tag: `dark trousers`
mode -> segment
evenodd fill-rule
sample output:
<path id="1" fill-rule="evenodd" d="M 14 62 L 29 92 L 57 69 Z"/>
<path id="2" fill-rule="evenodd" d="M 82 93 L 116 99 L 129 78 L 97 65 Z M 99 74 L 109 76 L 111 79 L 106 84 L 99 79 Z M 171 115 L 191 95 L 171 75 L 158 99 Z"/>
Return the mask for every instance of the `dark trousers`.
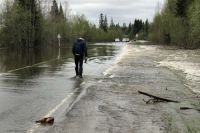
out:
<path id="1" fill-rule="evenodd" d="M 75 68 L 76 76 L 79 76 L 77 75 L 82 76 L 83 70 L 83 56 L 79 55 L 75 55 Z"/>

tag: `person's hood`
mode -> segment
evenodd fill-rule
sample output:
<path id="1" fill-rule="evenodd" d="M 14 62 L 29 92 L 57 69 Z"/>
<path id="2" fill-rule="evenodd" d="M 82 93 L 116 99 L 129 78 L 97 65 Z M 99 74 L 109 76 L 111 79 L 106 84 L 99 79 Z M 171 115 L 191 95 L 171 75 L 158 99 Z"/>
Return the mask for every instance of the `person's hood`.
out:
<path id="1" fill-rule="evenodd" d="M 77 39 L 80 43 L 80 41 L 84 41 L 84 38 L 79 38 Z"/>

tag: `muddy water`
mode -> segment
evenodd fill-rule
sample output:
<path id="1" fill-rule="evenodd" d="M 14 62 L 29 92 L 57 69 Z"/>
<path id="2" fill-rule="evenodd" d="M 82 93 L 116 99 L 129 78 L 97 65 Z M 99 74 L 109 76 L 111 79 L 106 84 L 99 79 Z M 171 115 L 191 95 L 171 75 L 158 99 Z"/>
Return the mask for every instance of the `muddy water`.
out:
<path id="1" fill-rule="evenodd" d="M 185 80 L 184 85 L 191 89 L 193 92 L 200 93 L 200 49 L 194 50 L 187 50 L 181 49 L 174 47 L 167 46 L 145 45 L 136 45 L 135 52 L 134 54 L 140 53 L 144 54 L 146 53 L 141 53 L 146 50 L 151 52 L 154 51 L 157 53 L 156 56 L 157 57 L 155 62 L 158 63 L 158 66 L 165 67 L 169 68 L 171 70 L 176 72 L 174 73 L 180 74 Z M 146 43 L 142 41 L 139 43 L 144 44 Z M 128 53 L 128 50 L 124 52 L 124 54 Z M 151 55 L 154 56 L 156 55 Z"/>
<path id="2" fill-rule="evenodd" d="M 170 68 L 168 69 L 176 70 L 183 74 L 185 79 L 186 79 L 184 84 L 188 87 L 193 91 L 199 93 L 200 93 L 200 50 L 189 50 L 171 49 L 168 50 L 166 50 L 159 56 L 164 57 L 162 61 L 159 62 L 160 66 L 164 66 Z"/>
<path id="3" fill-rule="evenodd" d="M 96 81 L 92 81 L 85 94 L 72 108 L 66 115 L 64 120 L 53 125 L 46 133 L 56 133 L 54 132 L 64 133 L 68 132 L 73 133 L 137 133 L 190 133 L 199 131 L 199 122 L 200 114 L 196 111 L 194 106 L 199 107 L 199 99 L 188 89 L 187 84 L 190 82 L 187 78 L 187 74 L 183 70 L 177 69 L 166 65 L 161 67 L 163 61 L 169 64 L 168 58 L 172 57 L 173 62 L 178 57 L 177 53 L 181 52 L 186 53 L 189 57 L 191 54 L 186 50 L 182 50 L 170 47 L 151 45 L 146 45 L 144 44 L 138 45 L 134 43 L 133 44 L 127 45 L 123 48 L 121 54 L 116 58 L 115 63 L 104 72 L 105 76 L 101 77 Z M 146 104 L 144 101 L 149 101 L 148 97 L 138 94 L 138 90 L 150 93 L 151 94 L 162 97 L 180 101 L 180 103 L 168 103 L 162 102 Z M 179 107 L 193 107 L 194 110 L 181 111 Z M 190 59 L 191 64 L 195 63 L 195 58 L 194 59 Z M 195 57 L 199 54 L 197 52 Z M 195 84 L 198 84 L 197 80 Z M 179 61 L 181 61 L 179 57 Z"/>
<path id="4" fill-rule="evenodd" d="M 170 71 L 169 75 L 165 75 L 164 71 L 160 71 L 163 76 L 173 75 L 171 72 L 172 71 L 176 74 L 180 74 L 184 80 L 183 84 L 196 92 L 200 92 L 200 77 L 199 73 L 200 67 L 200 50 L 182 50 L 174 48 L 161 46 L 135 45 L 131 52 L 126 48 L 120 56 L 118 55 L 125 44 L 119 44 L 112 43 L 108 44 L 97 44 L 89 46 L 89 60 L 87 64 L 84 64 L 84 80 L 74 79 L 74 65 L 70 47 L 66 48 L 49 50 L 31 50 L 27 51 L 17 50 L 1 50 L 0 53 L 0 126 L 0 132 L 5 133 L 21 133 L 25 132 L 29 133 L 38 132 L 44 132 L 49 128 L 35 125 L 34 121 L 44 116 L 54 116 L 56 120 L 55 124 L 62 120 L 65 116 L 68 109 L 72 106 L 83 90 L 80 88 L 92 80 L 99 79 L 99 77 L 112 76 L 123 81 L 123 78 L 132 73 L 125 70 L 122 72 L 127 72 L 127 75 L 123 73 L 119 74 L 118 70 L 115 75 L 109 75 L 109 71 L 115 71 L 112 63 L 116 60 L 118 64 L 123 61 L 123 56 L 130 56 L 135 62 L 131 64 L 136 70 L 132 77 L 133 81 L 130 77 L 126 82 L 130 81 L 133 84 L 137 84 L 145 79 L 161 81 L 162 79 L 149 76 L 152 73 L 147 71 L 149 66 L 145 64 L 155 63 L 162 67 L 167 67 Z M 114 102 L 118 100 L 121 92 L 117 95 L 115 100 L 110 99 L 109 100 Z M 84 107 L 77 109 L 81 110 L 88 106 L 88 102 L 87 100 Z M 137 70 L 137 66 L 144 67 L 144 70 Z M 106 95 L 109 99 L 111 95 L 106 93 L 103 97 L 105 99 Z M 73 113 L 79 115 L 75 108 Z M 103 111 L 106 111 L 104 107 L 100 106 Z M 137 75 L 139 71 L 141 75 Z M 102 88 L 106 90 L 109 88 Z M 80 121 L 77 117 L 78 123 Z M 174 79 L 174 77 L 170 77 L 170 78 Z M 133 101 L 139 101 L 134 99 Z M 140 55 L 143 56 L 141 59 Z M 83 118 L 83 123 L 85 122 Z"/>
<path id="5" fill-rule="evenodd" d="M 56 117 L 56 121 L 62 118 L 62 111 L 65 112 L 70 106 L 73 102 L 78 96 L 82 90 L 80 88 L 80 84 L 84 84 L 85 80 L 89 80 L 92 76 L 93 77 L 103 76 L 102 72 L 106 70 L 109 66 L 110 67 L 115 57 L 120 51 L 124 44 L 118 43 L 111 43 L 107 44 L 93 44 L 88 46 L 89 59 L 87 64 L 84 64 L 84 80 L 74 79 L 74 67 L 73 58 L 71 52 L 71 48 L 51 49 L 44 49 L 16 50 L 6 49 L 0 50 L 0 119 L 0 133 L 12 133 L 33 132 L 39 128 L 41 128 L 34 124 L 34 121 L 42 117 L 47 116 L 52 116 Z"/>

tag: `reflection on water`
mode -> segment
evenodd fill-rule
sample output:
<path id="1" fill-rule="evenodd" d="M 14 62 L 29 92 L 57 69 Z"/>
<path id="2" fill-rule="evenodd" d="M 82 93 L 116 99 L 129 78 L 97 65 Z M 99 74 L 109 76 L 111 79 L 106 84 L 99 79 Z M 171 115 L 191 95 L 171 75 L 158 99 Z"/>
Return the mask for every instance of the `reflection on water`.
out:
<path id="1" fill-rule="evenodd" d="M 55 48 L 48 49 L 8 49 L 0 50 L 0 73 L 12 72 L 16 72 L 17 73 L 21 69 L 28 68 L 22 75 L 36 75 L 40 73 L 45 70 L 45 65 L 43 69 L 41 67 L 39 68 L 34 68 L 34 66 L 42 65 L 42 64 L 47 64 L 53 68 L 56 68 L 53 66 L 58 66 L 63 64 L 67 61 L 62 59 L 69 59 L 73 57 L 71 52 L 71 48 L 63 48 L 59 49 Z M 98 57 L 103 57 L 98 59 L 102 60 L 106 60 L 107 58 L 105 57 L 109 56 L 113 56 L 114 55 L 116 51 L 115 52 L 116 47 L 112 45 L 101 44 L 93 45 L 95 44 L 92 44 L 88 45 L 88 54 L 90 58 L 90 60 L 93 60 Z M 33 67 L 30 69 L 28 69 L 29 67 Z"/>
<path id="2" fill-rule="evenodd" d="M 52 49 L 16 49 L 7 49 L 5 50 L 1 50 L 0 53 L 0 72 L 6 72 L 15 69 L 21 68 L 27 66 L 31 66 L 38 63 L 45 61 L 47 61 L 51 59 L 56 59 L 58 55 L 58 51 L 60 50 Z M 65 56 L 64 55 L 68 57 L 70 56 L 69 49 L 61 49 L 61 56 Z"/>
<path id="3" fill-rule="evenodd" d="M 73 95 L 78 95 L 79 92 L 74 91 L 80 87 L 81 81 L 78 81 L 73 78 L 75 74 L 74 69 L 74 64 L 72 52 L 70 46 L 69 48 L 35 49 L 22 49 L 24 50 L 8 49 L 0 50 L 0 118 L 0 131 L 4 133 L 17 132 L 25 132 L 30 129 L 34 122 L 36 120 L 47 114 L 53 109 L 53 113 L 55 117 L 60 115 L 62 116 L 61 110 L 65 111 L 66 105 L 66 103 L 59 103 L 65 99 L 69 102 L 68 98 L 71 94 L 73 102 Z M 84 64 L 84 79 L 90 79 L 90 77 L 100 75 L 101 72 L 109 66 L 111 61 L 120 49 L 122 45 L 118 47 L 113 43 L 107 44 L 92 44 L 88 45 L 88 64 Z M 60 111 L 54 110 L 59 105 L 65 105 L 58 110 Z"/>
<path id="4" fill-rule="evenodd" d="M 45 76 L 52 77 L 61 72 L 61 74 L 64 69 L 68 69 L 68 75 L 73 76 L 74 72 L 73 68 L 74 66 L 73 61 L 73 57 L 70 46 L 69 48 L 65 48 L 57 49 L 59 48 L 45 49 L 24 49 L 20 50 L 12 49 L 8 49 L 0 50 L 0 75 L 4 74 L 4 76 L 0 82 L 4 82 L 4 84 L 12 84 L 16 87 L 24 87 L 24 84 L 29 84 L 27 85 L 31 86 L 31 84 L 35 84 L 32 79 L 36 79 L 40 78 L 45 75 Z M 102 44 L 92 44 L 88 45 L 88 54 L 89 58 L 88 61 L 91 62 L 89 67 L 91 68 L 89 69 L 96 71 L 95 68 L 97 68 L 96 64 L 103 64 L 102 60 L 103 61 L 112 59 L 114 54 L 116 54 L 118 48 L 115 45 L 111 44 L 104 44 L 100 43 Z M 17 88 L 21 91 L 23 89 L 19 88 Z M 88 74 L 90 72 L 86 70 Z"/>

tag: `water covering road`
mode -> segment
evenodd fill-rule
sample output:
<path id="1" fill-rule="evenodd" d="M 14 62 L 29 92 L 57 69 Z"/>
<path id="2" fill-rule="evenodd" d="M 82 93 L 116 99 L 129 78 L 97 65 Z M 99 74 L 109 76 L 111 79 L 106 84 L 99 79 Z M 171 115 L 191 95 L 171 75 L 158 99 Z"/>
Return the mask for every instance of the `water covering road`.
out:
<path id="1" fill-rule="evenodd" d="M 29 133 L 43 133 L 41 132 L 53 133 L 57 132 L 62 133 L 81 133 L 79 132 L 88 133 L 147 133 L 163 133 L 167 132 L 174 133 L 195 133 L 199 131 L 200 116 L 198 112 L 195 108 L 199 108 L 200 76 L 200 50 L 184 50 L 171 47 L 141 44 L 133 44 L 126 45 L 122 43 L 94 44 L 89 46 L 89 60 L 88 64 L 84 64 L 84 80 L 74 79 L 74 62 L 69 49 L 38 51 L 31 50 L 26 52 L 22 51 L 2 50 L 0 58 L 0 132 L 7 133 L 20 133 L 24 132 Z M 181 101 L 180 103 L 161 103 L 148 105 L 143 102 L 144 96 L 138 95 L 137 90 L 145 91 L 160 96 Z M 44 116 L 55 116 L 55 125 L 46 127 L 35 125 L 34 121 Z M 180 111 L 181 106 L 193 107 L 195 109 L 187 111 Z"/>
<path id="2" fill-rule="evenodd" d="M 84 84 L 85 80 L 89 79 L 91 76 L 96 77 L 103 75 L 102 72 L 106 70 L 111 64 L 123 45 L 123 43 L 110 43 L 108 44 L 93 44 L 88 46 L 89 59 L 88 64 L 84 64 L 84 80 L 78 80 L 74 79 L 74 65 L 72 56 L 71 52 L 71 48 L 53 49 L 42 50 L 38 49 L 22 50 L 16 50 L 4 49 L 0 51 L 0 120 L 0 133 L 12 133 L 35 132 L 39 128 L 43 128 L 34 124 L 34 122 L 42 117 L 47 116 L 55 116 L 56 122 L 62 119 L 62 112 L 66 112 L 69 107 L 77 98 L 82 90 L 79 88 L 80 84 Z"/>
<path id="3" fill-rule="evenodd" d="M 168 47 L 162 46 L 133 43 L 124 47 L 121 53 L 111 67 L 104 72 L 105 76 L 100 77 L 95 80 L 90 81 L 90 85 L 86 87 L 86 92 L 77 103 L 76 102 L 69 112 L 65 114 L 65 118 L 61 121 L 53 125 L 46 133 L 56 133 L 54 132 L 63 133 L 198 133 L 200 129 L 199 125 L 200 121 L 200 115 L 197 109 L 199 109 L 200 105 L 199 93 L 193 93 L 194 89 L 199 89 L 198 80 L 188 79 L 188 75 L 195 76 L 195 79 L 200 78 L 198 75 L 193 75 L 193 69 L 200 68 L 199 54 L 199 50 L 195 50 L 191 51 L 178 49 L 173 47 Z M 180 101 L 180 103 L 175 103 L 159 102 L 146 104 L 145 102 L 150 99 L 146 96 L 138 94 L 138 90 L 146 92 L 157 96 Z M 183 62 L 191 65 L 180 66 L 179 62 Z M 180 110 L 180 107 L 189 107 L 189 110 Z M 193 86 L 190 85 L 192 80 Z M 173 68 L 171 65 L 173 61 Z M 182 70 L 183 66 L 185 71 Z"/>

